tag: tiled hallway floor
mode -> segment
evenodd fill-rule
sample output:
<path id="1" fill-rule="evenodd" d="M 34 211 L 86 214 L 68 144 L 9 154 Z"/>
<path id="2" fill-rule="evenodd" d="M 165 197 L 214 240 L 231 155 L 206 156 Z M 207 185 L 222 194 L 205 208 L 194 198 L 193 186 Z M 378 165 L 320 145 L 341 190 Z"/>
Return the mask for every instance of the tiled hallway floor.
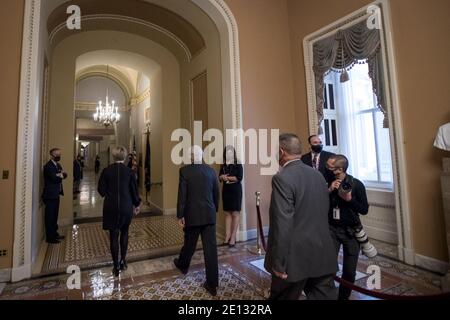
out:
<path id="1" fill-rule="evenodd" d="M 100 268 L 81 271 L 81 290 L 68 290 L 66 283 L 69 275 L 65 274 L 25 281 L 7 285 L 1 294 L 0 299 L 141 299 L 212 299 L 201 286 L 204 280 L 203 259 L 202 251 L 198 249 L 193 258 L 191 267 L 187 275 L 181 275 L 171 262 L 176 255 L 129 263 L 129 268 L 116 279 L 111 275 L 111 267 Z M 220 285 L 216 299 L 263 299 L 267 296 L 270 283 L 270 276 L 252 263 L 262 258 L 248 252 L 247 248 L 254 242 L 238 243 L 235 248 L 219 247 Z M 361 278 L 355 284 L 366 288 L 367 275 L 367 267 L 372 264 L 378 265 L 382 271 L 381 286 L 381 292 L 399 295 L 423 295 L 440 293 L 440 276 L 429 272 L 405 265 L 397 261 L 380 255 L 370 260 L 361 255 L 358 269 Z M 364 300 L 373 298 L 353 292 L 352 299 Z"/>

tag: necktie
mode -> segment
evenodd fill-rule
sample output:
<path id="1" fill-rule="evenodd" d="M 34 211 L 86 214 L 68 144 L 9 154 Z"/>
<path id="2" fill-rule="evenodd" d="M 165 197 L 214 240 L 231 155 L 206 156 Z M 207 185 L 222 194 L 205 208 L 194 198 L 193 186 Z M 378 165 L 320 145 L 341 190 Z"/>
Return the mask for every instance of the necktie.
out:
<path id="1" fill-rule="evenodd" d="M 319 154 L 315 153 L 313 159 L 313 168 L 317 170 L 318 168 L 317 159 L 318 161 L 318 155 Z"/>

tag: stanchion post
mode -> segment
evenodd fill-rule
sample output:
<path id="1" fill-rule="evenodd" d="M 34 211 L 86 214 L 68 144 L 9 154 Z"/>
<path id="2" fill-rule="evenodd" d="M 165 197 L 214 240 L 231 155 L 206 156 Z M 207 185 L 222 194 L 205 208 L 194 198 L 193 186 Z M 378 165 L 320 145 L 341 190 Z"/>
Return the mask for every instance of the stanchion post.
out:
<path id="1" fill-rule="evenodd" d="M 256 229 L 257 237 L 257 241 L 256 246 L 252 246 L 248 247 L 248 251 L 253 254 L 257 255 L 261 255 L 263 254 L 260 246 L 260 237 L 258 227 L 258 225 L 257 225 Z M 258 191 L 255 192 L 256 200 L 256 207 L 258 208 L 260 205 L 260 197 L 261 193 Z M 258 219 L 256 220 L 258 221 Z M 258 224 L 258 222 L 256 223 Z"/>

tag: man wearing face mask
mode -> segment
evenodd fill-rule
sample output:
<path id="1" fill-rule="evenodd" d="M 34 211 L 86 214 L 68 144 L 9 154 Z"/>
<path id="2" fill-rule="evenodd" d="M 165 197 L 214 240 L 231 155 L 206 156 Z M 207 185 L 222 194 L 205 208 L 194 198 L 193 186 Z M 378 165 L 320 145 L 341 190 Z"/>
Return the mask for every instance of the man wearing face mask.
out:
<path id="1" fill-rule="evenodd" d="M 366 215 L 369 209 L 365 187 L 361 181 L 346 173 L 349 165 L 348 160 L 344 155 L 332 155 L 327 162 L 327 168 L 333 173 L 335 177 L 329 188 L 330 196 L 330 205 L 329 214 L 330 232 L 334 243 L 337 257 L 341 244 L 343 247 L 343 262 L 342 279 L 353 283 L 355 281 L 356 271 L 360 249 L 360 244 L 357 239 L 355 230 L 362 227 L 359 214 Z M 339 300 L 348 300 L 351 294 L 351 290 L 341 285 L 339 288 Z"/>
<path id="2" fill-rule="evenodd" d="M 301 144 L 299 138 L 294 134 L 282 134 L 279 139 L 279 163 L 282 168 L 272 179 L 272 191 L 269 215 L 269 232 L 267 250 L 264 266 L 266 270 L 272 274 L 272 280 L 269 300 L 298 300 L 303 290 L 309 300 L 333 300 L 337 298 L 337 291 L 333 280 L 333 276 L 337 270 L 337 262 L 329 228 L 328 219 L 329 199 L 326 181 L 319 172 L 310 168 L 301 161 Z"/>
<path id="3" fill-rule="evenodd" d="M 46 239 L 47 243 L 56 244 L 60 242 L 58 241 L 64 239 L 64 236 L 59 235 L 57 231 L 58 227 L 57 223 L 59 210 L 60 195 L 64 195 L 63 191 L 62 180 L 67 179 L 67 173 L 63 171 L 62 167 L 59 162 L 61 159 L 61 149 L 55 148 L 50 150 L 51 159 L 45 164 L 43 169 L 44 173 L 44 188 L 42 198 L 45 205 L 45 219 Z"/>
<path id="4" fill-rule="evenodd" d="M 308 153 L 302 156 L 302 161 L 307 165 L 311 167 L 316 170 L 320 171 L 325 178 L 329 184 L 333 179 L 333 175 L 327 170 L 326 165 L 328 159 L 334 154 L 323 150 L 323 145 L 321 140 L 318 135 L 311 135 L 308 140 L 310 146 L 311 152 Z"/>

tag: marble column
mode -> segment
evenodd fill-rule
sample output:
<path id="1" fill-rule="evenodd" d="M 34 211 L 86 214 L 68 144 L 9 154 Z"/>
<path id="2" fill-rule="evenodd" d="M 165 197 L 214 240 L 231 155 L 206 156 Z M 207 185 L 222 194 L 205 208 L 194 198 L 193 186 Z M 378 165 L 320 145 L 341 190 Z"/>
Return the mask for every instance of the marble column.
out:
<path id="1" fill-rule="evenodd" d="M 441 177 L 441 182 L 443 202 L 444 213 L 445 217 L 446 229 L 447 242 L 449 254 L 450 258 L 450 158 L 443 158 L 443 171 Z M 442 280 L 442 287 L 443 291 L 450 292 L 450 263 L 449 268 L 446 274 Z"/>

